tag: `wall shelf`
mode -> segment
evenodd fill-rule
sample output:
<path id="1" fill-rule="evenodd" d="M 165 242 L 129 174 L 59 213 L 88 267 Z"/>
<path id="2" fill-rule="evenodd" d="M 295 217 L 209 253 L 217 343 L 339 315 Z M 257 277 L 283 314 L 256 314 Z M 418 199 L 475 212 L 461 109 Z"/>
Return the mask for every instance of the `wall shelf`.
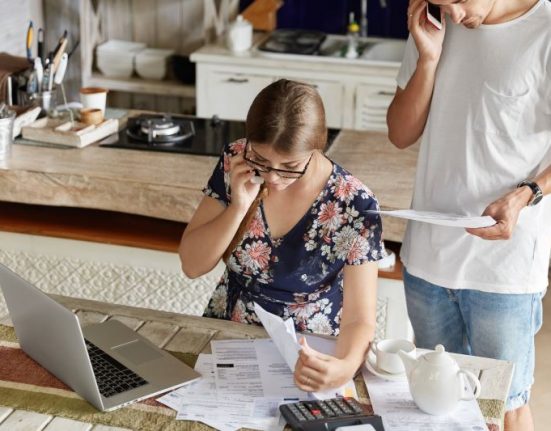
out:
<path id="1" fill-rule="evenodd" d="M 134 77 L 128 78 L 117 78 L 107 77 L 97 72 L 93 72 L 90 76 L 83 78 L 83 86 L 89 86 L 102 87 L 110 90 L 134 93 L 173 96 L 195 98 L 195 86 L 191 85 L 186 85 L 174 80 L 148 80 Z"/>

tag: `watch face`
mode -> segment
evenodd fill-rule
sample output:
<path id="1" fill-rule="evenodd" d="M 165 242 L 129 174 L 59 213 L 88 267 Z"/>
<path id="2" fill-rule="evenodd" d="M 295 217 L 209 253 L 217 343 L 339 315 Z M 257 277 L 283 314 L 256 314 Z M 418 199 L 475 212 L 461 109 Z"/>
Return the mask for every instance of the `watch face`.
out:
<path id="1" fill-rule="evenodd" d="M 535 194 L 533 198 L 529 204 L 531 206 L 533 206 L 537 204 L 542 200 L 543 196 L 542 194 L 538 193 L 536 194 Z"/>

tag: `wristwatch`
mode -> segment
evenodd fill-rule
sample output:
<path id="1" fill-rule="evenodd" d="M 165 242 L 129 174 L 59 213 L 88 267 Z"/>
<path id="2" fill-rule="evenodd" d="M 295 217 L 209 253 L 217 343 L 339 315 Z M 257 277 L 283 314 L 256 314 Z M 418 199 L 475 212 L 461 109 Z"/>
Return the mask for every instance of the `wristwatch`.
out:
<path id="1" fill-rule="evenodd" d="M 538 185 L 537 183 L 525 180 L 518 184 L 516 188 L 522 188 L 520 187 L 528 186 L 532 191 L 533 195 L 531 199 L 528 203 L 528 206 L 533 206 L 537 204 L 541 201 L 543 197 L 543 193 L 541 189 Z"/>

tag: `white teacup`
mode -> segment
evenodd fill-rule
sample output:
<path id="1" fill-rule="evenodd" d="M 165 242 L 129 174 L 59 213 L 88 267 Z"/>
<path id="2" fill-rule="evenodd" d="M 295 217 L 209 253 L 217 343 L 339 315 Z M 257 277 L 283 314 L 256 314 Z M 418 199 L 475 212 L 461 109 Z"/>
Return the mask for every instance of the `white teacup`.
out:
<path id="1" fill-rule="evenodd" d="M 402 361 L 398 353 L 401 349 L 408 353 L 415 352 L 416 346 L 410 341 L 403 339 L 385 339 L 371 344 L 371 350 L 375 356 L 375 364 L 378 369 L 391 374 L 397 374 L 404 373 L 405 369 Z"/>

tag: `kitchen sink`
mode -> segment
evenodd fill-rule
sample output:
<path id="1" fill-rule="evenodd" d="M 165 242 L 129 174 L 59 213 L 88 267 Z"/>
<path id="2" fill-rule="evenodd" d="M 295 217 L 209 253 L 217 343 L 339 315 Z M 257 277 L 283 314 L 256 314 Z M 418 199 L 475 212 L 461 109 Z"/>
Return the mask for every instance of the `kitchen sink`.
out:
<path id="1" fill-rule="evenodd" d="M 327 62 L 338 63 L 359 64 L 363 63 L 370 64 L 390 64 L 394 65 L 401 62 L 403 57 L 406 41 L 399 39 L 373 38 L 359 38 L 357 50 L 358 54 L 358 58 L 347 58 L 346 54 L 348 46 L 348 39 L 346 35 L 336 35 L 328 34 L 325 38 L 317 50 L 312 50 L 312 53 L 305 54 L 293 52 L 287 52 L 283 50 L 279 52 L 272 52 L 263 49 L 262 44 L 257 51 L 260 55 L 275 58 L 289 58 L 295 60 L 300 60 L 314 62 Z"/>
<path id="2" fill-rule="evenodd" d="M 349 42 L 347 36 L 335 35 L 328 35 L 315 56 L 338 58 L 355 62 L 367 61 L 374 62 L 401 62 L 404 52 L 406 42 L 403 40 L 391 39 L 378 39 L 362 38 L 358 39 L 358 48 L 357 46 L 358 57 L 354 59 L 347 58 L 346 54 Z"/>

